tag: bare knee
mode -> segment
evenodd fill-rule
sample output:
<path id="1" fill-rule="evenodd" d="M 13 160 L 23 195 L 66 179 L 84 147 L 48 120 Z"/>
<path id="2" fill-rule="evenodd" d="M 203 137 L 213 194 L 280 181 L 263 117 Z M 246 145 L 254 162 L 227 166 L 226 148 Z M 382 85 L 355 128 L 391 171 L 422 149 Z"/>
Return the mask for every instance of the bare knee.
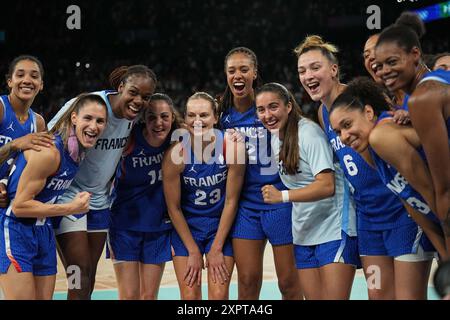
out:
<path id="1" fill-rule="evenodd" d="M 427 298 L 427 285 L 426 285 L 422 288 L 415 288 L 411 290 L 401 290 L 403 289 L 396 290 L 395 297 L 396 300 L 426 300 Z"/>
<path id="2" fill-rule="evenodd" d="M 128 287 L 130 288 L 125 287 L 121 287 L 119 291 L 119 299 L 122 300 L 139 300 L 140 298 L 139 288 L 134 288 Z"/>
<path id="3" fill-rule="evenodd" d="M 282 277 L 278 279 L 278 284 L 280 292 L 284 300 L 285 299 L 299 299 L 302 297 L 302 293 L 299 279 L 297 273 L 295 272 L 294 274 Z"/>
<path id="4" fill-rule="evenodd" d="M 368 292 L 368 296 L 369 300 L 393 300 L 395 299 L 395 295 L 394 290 L 390 290 L 388 287 L 387 291 L 385 288 L 384 290 L 380 289 L 369 289 Z"/>
<path id="5" fill-rule="evenodd" d="M 89 264 L 83 264 L 75 266 L 70 264 L 66 270 L 68 283 L 69 295 L 69 299 L 90 299 L 91 289 L 91 268 Z"/>
<path id="6" fill-rule="evenodd" d="M 158 296 L 158 290 L 154 291 L 146 292 L 141 292 L 140 295 L 140 299 L 143 300 L 157 300 Z"/>
<path id="7" fill-rule="evenodd" d="M 229 299 L 229 295 L 228 288 L 225 286 L 215 286 L 217 287 L 209 288 L 208 289 L 208 296 L 209 300 L 227 300 Z"/>
<path id="8" fill-rule="evenodd" d="M 259 298 L 259 295 L 262 283 L 262 277 L 258 275 L 248 274 L 243 275 L 238 273 L 238 291 L 239 299 L 246 299 L 246 300 L 250 299 L 254 300 Z"/>
<path id="9" fill-rule="evenodd" d="M 187 289 L 181 290 L 181 300 L 200 300 L 202 299 L 201 292 L 200 290 L 197 290 L 189 288 L 190 289 Z"/>

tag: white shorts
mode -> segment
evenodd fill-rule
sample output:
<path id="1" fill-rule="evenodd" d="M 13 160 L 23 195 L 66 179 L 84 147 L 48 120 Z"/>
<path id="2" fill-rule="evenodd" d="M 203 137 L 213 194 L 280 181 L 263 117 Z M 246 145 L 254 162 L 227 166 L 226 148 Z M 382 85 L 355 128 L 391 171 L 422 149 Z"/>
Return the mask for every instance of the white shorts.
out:
<path id="1" fill-rule="evenodd" d="M 66 216 L 62 217 L 62 219 L 59 225 L 59 228 L 54 229 L 54 230 L 55 235 L 58 235 L 71 232 L 86 231 L 87 231 L 87 217 L 88 216 L 84 215 L 80 218 L 75 220 L 72 217 L 70 218 Z"/>

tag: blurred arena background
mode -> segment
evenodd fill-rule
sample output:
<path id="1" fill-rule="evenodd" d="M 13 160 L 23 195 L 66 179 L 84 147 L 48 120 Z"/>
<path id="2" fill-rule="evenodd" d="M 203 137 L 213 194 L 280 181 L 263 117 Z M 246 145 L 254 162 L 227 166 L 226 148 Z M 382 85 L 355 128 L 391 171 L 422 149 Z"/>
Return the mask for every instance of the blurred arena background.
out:
<path id="1" fill-rule="evenodd" d="M 308 114 L 312 106 L 297 79 L 296 60 L 292 50 L 307 34 L 319 34 L 339 46 L 341 51 L 339 56 L 344 82 L 357 75 L 365 75 L 362 60 L 362 48 L 367 37 L 377 31 L 366 28 L 367 6 L 375 4 L 381 8 L 381 28 L 391 24 L 402 11 L 420 8 L 444 1 L 400 0 L 375 1 L 371 0 L 330 1 L 326 0 L 274 0 L 270 1 L 206 0 L 126 1 L 122 0 L 72 1 L 35 1 L 15 0 L 2 5 L 0 24 L 0 72 L 5 75 L 9 63 L 15 56 L 25 53 L 36 55 L 42 60 L 46 72 L 44 92 L 38 96 L 33 108 L 49 121 L 65 100 L 81 92 L 102 89 L 108 86 L 108 75 L 117 65 L 146 64 L 155 71 L 160 81 L 158 91 L 169 93 L 178 107 L 182 107 L 186 98 L 195 91 L 202 90 L 215 95 L 220 94 L 225 88 L 223 65 L 224 55 L 233 47 L 242 45 L 253 49 L 257 54 L 260 66 L 259 73 L 263 81 L 277 81 L 285 84 L 294 92 Z M 425 53 L 435 53 L 449 50 L 449 19 L 440 19 L 427 24 L 427 33 L 423 39 L 423 49 Z M 81 30 L 69 30 L 66 26 L 66 21 L 70 14 L 66 13 L 67 6 L 77 4 L 81 10 Z"/>
<path id="2" fill-rule="evenodd" d="M 381 8 L 381 28 L 394 22 L 402 11 L 418 9 L 445 1 L 397 0 L 376 1 L 372 0 L 274 0 L 270 1 L 214 0 L 184 0 L 146 1 L 142 0 L 50 1 L 36 1 L 14 0 L 2 5 L 0 12 L 0 73 L 6 74 L 9 62 L 16 56 L 24 53 L 35 55 L 43 62 L 45 70 L 44 90 L 37 98 L 33 107 L 36 112 L 41 113 L 48 122 L 65 101 L 83 91 L 93 91 L 108 88 L 108 75 L 116 66 L 134 64 L 146 64 L 156 72 L 159 82 L 157 91 L 169 94 L 178 108 L 182 108 L 187 97 L 195 91 L 206 91 L 214 95 L 221 94 L 226 85 L 223 70 L 224 58 L 229 49 L 238 46 L 247 46 L 255 51 L 259 60 L 259 74 L 263 82 L 274 81 L 281 82 L 293 91 L 305 112 L 314 116 L 315 106 L 304 92 L 297 78 L 296 59 L 292 49 L 308 34 L 319 34 L 339 47 L 341 71 L 345 82 L 358 75 L 365 75 L 362 56 L 362 48 L 368 36 L 381 30 L 369 30 L 365 23 L 370 14 L 366 13 L 367 7 L 374 4 Z M 422 40 L 424 53 L 435 53 L 449 51 L 450 18 L 431 21 L 426 24 L 427 32 Z M 111 289 L 115 287 L 115 280 L 110 261 L 100 260 L 96 289 Z M 69 30 L 66 26 L 66 21 L 70 14 L 66 13 L 67 7 L 74 4 L 81 8 L 81 30 Z M 264 281 L 275 279 L 270 245 L 266 250 Z M 162 286 L 176 287 L 172 264 L 168 262 Z M 66 287 L 65 278 L 60 264 L 56 290 L 64 291 Z M 446 2 L 448 9 L 446 14 L 450 15 L 450 2 Z M 57 298 L 64 299 L 63 292 Z M 5 83 L 2 92 L 7 91 Z"/>

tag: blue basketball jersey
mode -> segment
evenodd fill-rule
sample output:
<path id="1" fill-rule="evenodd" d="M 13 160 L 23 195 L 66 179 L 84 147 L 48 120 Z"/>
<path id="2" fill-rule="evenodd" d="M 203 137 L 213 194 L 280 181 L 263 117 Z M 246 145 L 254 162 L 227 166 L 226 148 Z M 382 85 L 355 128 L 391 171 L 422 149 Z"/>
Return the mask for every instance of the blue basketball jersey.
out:
<path id="1" fill-rule="evenodd" d="M 326 129 L 325 131 L 335 153 L 343 169 L 346 178 L 352 187 L 352 191 L 356 206 L 358 221 L 358 229 L 363 230 L 384 230 L 391 229 L 396 227 L 414 223 L 412 219 L 408 217 L 408 213 L 401 202 L 382 182 L 376 170 L 369 165 L 360 154 L 351 148 L 343 144 L 330 125 L 328 110 L 325 105 L 322 108 L 323 123 Z"/>
<path id="2" fill-rule="evenodd" d="M 448 71 L 441 69 L 440 69 L 433 71 L 429 72 L 424 75 L 419 83 L 419 84 L 423 82 L 428 80 L 432 80 L 440 82 L 448 85 L 449 83 L 450 85 L 450 71 Z"/>
<path id="3" fill-rule="evenodd" d="M 387 163 L 374 152 L 372 148 L 369 148 L 370 153 L 377 169 L 379 175 L 382 181 L 389 190 L 407 203 L 413 208 L 419 212 L 425 215 L 430 219 L 434 221 L 439 222 L 435 214 L 433 213 L 424 199 L 409 183 L 397 170 L 397 169 Z M 391 116 L 384 112 L 379 117 L 378 121 Z"/>
<path id="4" fill-rule="evenodd" d="M 450 71 L 443 70 L 441 69 L 437 69 L 439 70 L 432 71 L 425 74 L 419 83 L 420 84 L 426 81 L 430 81 L 431 80 L 439 82 L 448 85 L 450 84 Z M 450 129 L 449 131 L 450 125 L 450 118 L 447 118 L 446 123 L 447 130 L 449 142 L 450 142 Z"/>
<path id="5" fill-rule="evenodd" d="M 400 108 L 397 109 L 402 109 L 406 111 L 409 111 L 408 103 L 409 97 L 409 95 L 405 94 L 405 95 L 402 105 L 398 107 Z"/>
<path id="6" fill-rule="evenodd" d="M 215 153 L 207 163 L 197 160 L 191 147 L 187 146 L 185 151 L 189 153 L 192 160 L 185 164 L 185 168 L 181 175 L 181 207 L 185 216 L 196 216 L 217 217 L 221 215 L 224 205 L 228 169 L 223 154 L 223 148 L 220 148 L 219 154 Z M 217 138 L 216 143 L 222 144 L 223 139 Z"/>
<path id="7" fill-rule="evenodd" d="M 161 169 L 161 165 L 164 153 L 170 142 L 169 138 L 164 144 L 159 147 L 153 147 L 148 144 L 143 134 L 144 123 L 135 127 L 130 136 L 130 145 L 126 154 L 122 159 L 118 166 L 112 196 L 114 200 L 111 209 L 111 218 L 114 228 L 126 230 L 146 232 L 156 232 L 171 229 L 171 224 L 167 216 L 167 210 L 163 192 Z"/>
<path id="8" fill-rule="evenodd" d="M 68 152 L 64 148 L 63 141 L 59 135 L 55 135 L 55 139 L 54 143 L 60 154 L 60 164 L 58 170 L 51 176 L 47 178 L 44 189 L 39 192 L 34 198 L 34 199 L 44 203 L 55 203 L 59 196 L 61 196 L 70 185 L 78 169 L 78 164 L 73 160 Z M 11 200 L 9 207 L 0 211 L 1 213 L 18 220 L 30 223 L 43 224 L 46 220 L 45 218 L 39 221 L 35 218 L 17 218 L 12 210 L 12 203 L 15 197 L 20 177 L 27 163 L 23 153 L 20 152 L 11 170 L 7 190 L 8 194 Z"/>
<path id="9" fill-rule="evenodd" d="M 10 103 L 9 99 L 7 95 L 1 95 L 0 99 L 3 105 L 3 110 L 4 114 L 0 124 L 0 147 L 13 140 L 24 136 L 31 133 L 37 132 L 36 117 L 34 113 L 30 107 L 28 114 L 28 118 L 24 124 L 21 124 L 17 118 L 13 108 Z M 0 167 L 0 178 L 6 177 L 9 166 L 12 164 L 13 159 L 16 157 L 17 153 L 13 153 Z"/>
<path id="10" fill-rule="evenodd" d="M 273 185 L 280 190 L 285 190 L 287 189 L 281 181 L 278 172 L 278 164 L 274 163 L 274 158 L 272 156 L 270 131 L 266 130 L 256 114 L 256 107 L 253 106 L 243 113 L 238 112 L 234 107 L 230 107 L 221 117 L 221 124 L 224 129 L 234 128 L 245 136 L 246 147 L 248 158 L 248 163 L 246 167 L 245 177 L 240 199 L 239 206 L 261 210 L 267 210 L 292 206 L 290 203 L 268 204 L 264 203 L 261 190 L 264 185 Z"/>

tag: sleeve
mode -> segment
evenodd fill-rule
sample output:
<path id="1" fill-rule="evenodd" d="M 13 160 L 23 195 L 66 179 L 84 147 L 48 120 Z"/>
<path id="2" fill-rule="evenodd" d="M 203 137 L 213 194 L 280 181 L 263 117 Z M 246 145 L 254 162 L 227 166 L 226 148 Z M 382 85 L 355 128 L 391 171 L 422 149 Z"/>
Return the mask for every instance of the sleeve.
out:
<path id="1" fill-rule="evenodd" d="M 329 169 L 334 171 L 333 154 L 331 147 L 324 133 L 319 126 L 314 123 L 308 121 L 308 122 L 302 124 L 299 129 L 299 135 L 300 157 L 310 166 L 313 176 L 315 176 L 324 170 Z"/>
<path id="2" fill-rule="evenodd" d="M 47 127 L 48 130 L 51 130 L 58 120 L 62 117 L 65 112 L 72 104 L 75 100 L 77 98 L 72 98 L 72 99 L 65 103 L 58 112 L 52 119 L 48 124 Z"/>

